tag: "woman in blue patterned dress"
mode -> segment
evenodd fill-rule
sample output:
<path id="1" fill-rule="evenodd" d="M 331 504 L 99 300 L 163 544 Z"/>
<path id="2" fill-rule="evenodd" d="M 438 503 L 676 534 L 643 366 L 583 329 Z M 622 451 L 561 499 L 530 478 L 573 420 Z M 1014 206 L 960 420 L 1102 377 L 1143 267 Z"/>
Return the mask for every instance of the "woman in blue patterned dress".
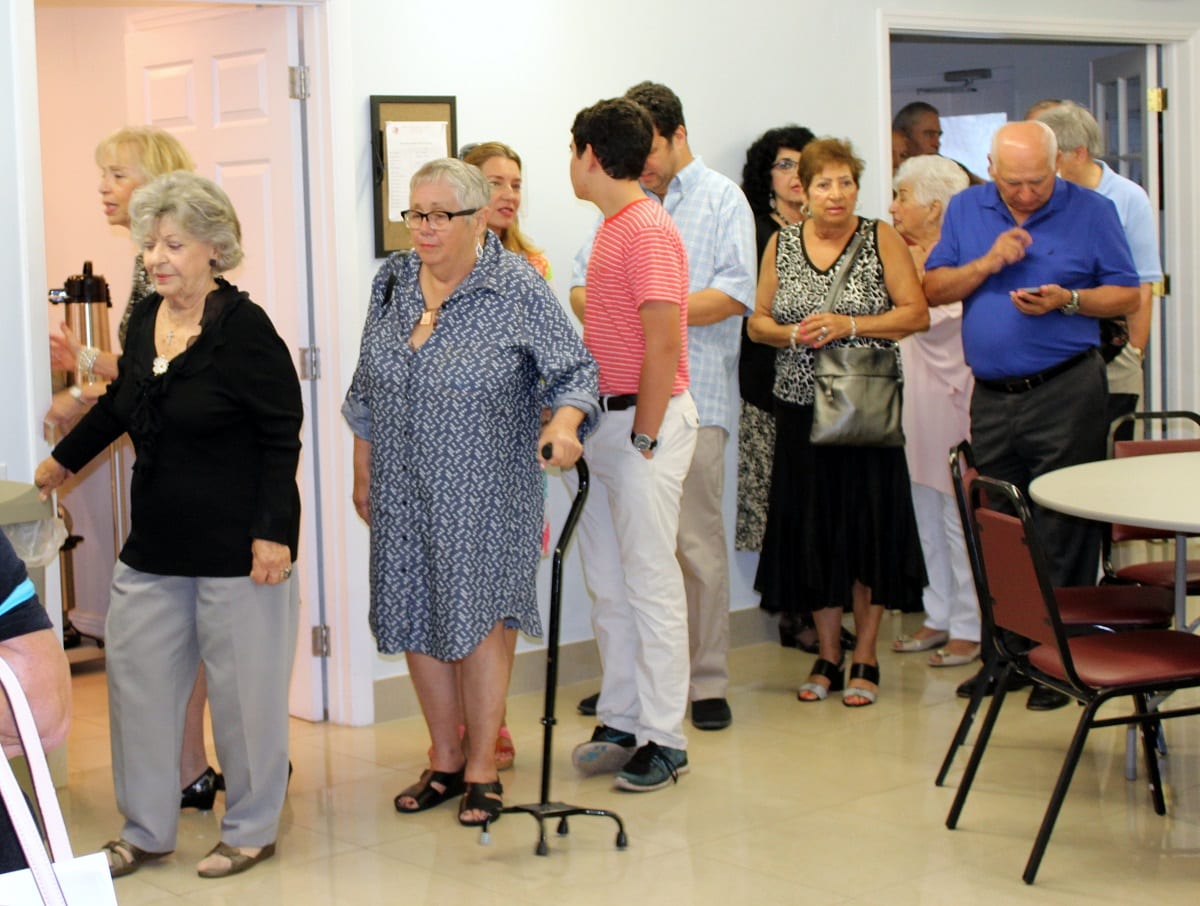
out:
<path id="1" fill-rule="evenodd" d="M 413 238 L 413 254 L 393 254 L 376 275 L 357 368 L 343 410 L 355 435 L 354 502 L 361 517 L 371 525 L 371 626 L 381 653 L 403 652 L 430 732 L 432 752 L 430 769 L 394 799 L 398 812 L 422 811 L 463 793 L 458 819 L 475 826 L 499 814 L 501 791 L 493 750 L 503 714 L 510 667 L 504 636 L 505 626 L 540 635 L 535 586 L 543 508 L 541 466 L 571 467 L 581 453 L 581 440 L 597 419 L 597 368 L 544 279 L 519 256 L 506 251 L 486 226 L 490 187 L 478 168 L 450 158 L 427 163 L 413 176 L 407 222 Z M 462 668 L 462 705 L 459 700 L 455 666 Z M 554 412 L 547 425 L 540 425 L 543 405 Z M 540 450 L 550 443 L 552 457 L 541 461 Z"/>

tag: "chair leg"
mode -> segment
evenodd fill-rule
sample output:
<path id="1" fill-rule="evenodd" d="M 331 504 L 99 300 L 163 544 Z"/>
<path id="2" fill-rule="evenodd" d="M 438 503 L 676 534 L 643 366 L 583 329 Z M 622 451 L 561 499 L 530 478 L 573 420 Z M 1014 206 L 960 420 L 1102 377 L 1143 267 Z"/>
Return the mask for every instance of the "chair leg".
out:
<path id="1" fill-rule="evenodd" d="M 1138 726 L 1131 725 L 1126 728 L 1125 776 L 1126 780 L 1132 782 L 1137 780 L 1138 773 L 1137 766 L 1137 742 Z"/>
<path id="2" fill-rule="evenodd" d="M 1008 680 L 1014 671 L 1011 662 L 996 665 L 1000 669 L 992 701 L 979 730 L 974 747 L 968 762 L 946 821 L 946 825 L 950 830 L 955 828 L 970 789 L 1007 693 Z"/>
<path id="3" fill-rule="evenodd" d="M 1144 721 L 1139 722 L 1152 802 L 1156 813 L 1161 816 L 1166 813 L 1165 801 L 1157 755 L 1157 741 L 1161 726 L 1161 721 Z M 1138 693 L 1133 696 L 1136 714 L 1147 714 L 1151 712 L 1145 693 Z"/>
<path id="4" fill-rule="evenodd" d="M 1078 762 L 1083 750 L 1089 730 L 1099 705 L 1099 699 L 1088 702 L 1081 715 L 1073 738 L 1067 752 L 1057 781 L 1022 877 L 1026 884 L 1033 883 Z"/>
<path id="5" fill-rule="evenodd" d="M 983 700 L 985 690 L 995 674 L 995 658 L 990 658 L 985 660 L 980 673 L 977 678 L 973 692 L 967 703 L 953 738 L 947 751 L 935 780 L 935 786 L 942 786 L 954 760 L 959 747 L 965 744 L 972 725 Z"/>

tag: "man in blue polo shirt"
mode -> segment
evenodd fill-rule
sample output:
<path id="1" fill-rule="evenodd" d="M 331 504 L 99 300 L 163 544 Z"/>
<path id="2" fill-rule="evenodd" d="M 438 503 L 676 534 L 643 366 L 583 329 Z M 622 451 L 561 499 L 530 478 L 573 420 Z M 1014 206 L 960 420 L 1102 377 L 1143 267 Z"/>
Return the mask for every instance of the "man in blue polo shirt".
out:
<path id="1" fill-rule="evenodd" d="M 930 305 L 964 301 L 963 338 L 965 358 L 977 379 L 971 405 L 972 438 L 980 473 L 1016 483 L 1026 493 L 1033 478 L 1059 468 L 1105 457 L 1107 390 L 1098 319 L 1128 314 L 1138 309 L 1138 275 L 1114 205 L 1101 195 L 1055 177 L 1057 146 L 1053 131 L 1040 121 L 1009 122 L 996 132 L 988 162 L 993 182 L 961 192 L 948 205 L 939 242 L 927 259 L 924 286 Z M 1056 586 L 1095 584 L 1101 543 L 1098 525 L 1035 507 L 1035 521 L 1047 550 L 1052 580 Z"/>

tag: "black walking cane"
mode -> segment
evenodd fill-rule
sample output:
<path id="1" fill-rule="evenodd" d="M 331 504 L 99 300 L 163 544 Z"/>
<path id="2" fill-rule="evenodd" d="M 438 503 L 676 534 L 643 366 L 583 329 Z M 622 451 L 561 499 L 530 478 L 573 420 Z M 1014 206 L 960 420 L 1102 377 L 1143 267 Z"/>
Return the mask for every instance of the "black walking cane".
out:
<path id="1" fill-rule="evenodd" d="M 569 834 L 568 818 L 577 815 L 608 817 L 616 822 L 618 829 L 615 841 L 616 849 L 626 849 L 628 842 L 623 822 L 615 812 L 550 801 L 550 778 L 553 753 L 553 728 L 556 723 L 555 715 L 562 586 L 562 567 L 564 556 L 588 496 L 589 472 L 582 456 L 575 464 L 578 481 L 578 489 L 555 548 L 552 563 L 550 609 L 547 648 L 546 684 L 544 700 L 544 715 L 541 721 L 544 727 L 540 802 L 504 807 L 500 813 L 527 813 L 537 820 L 539 837 L 535 852 L 539 856 L 549 855 L 545 826 L 546 819 L 559 818 L 556 832 L 560 837 Z M 479 843 L 490 843 L 489 821 L 484 822 Z M 544 459 L 549 459 L 554 451 L 547 444 L 541 451 Z"/>

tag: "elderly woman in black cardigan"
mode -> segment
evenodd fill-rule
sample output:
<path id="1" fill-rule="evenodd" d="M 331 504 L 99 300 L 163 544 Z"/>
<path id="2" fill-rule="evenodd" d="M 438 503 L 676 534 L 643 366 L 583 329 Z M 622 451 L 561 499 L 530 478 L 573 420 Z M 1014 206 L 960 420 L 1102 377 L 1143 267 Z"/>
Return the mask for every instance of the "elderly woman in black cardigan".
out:
<path id="1" fill-rule="evenodd" d="M 299 531 L 299 497 L 296 481 L 302 414 L 300 386 L 288 350 L 262 309 L 218 275 L 241 262 L 240 227 L 229 199 L 215 183 L 191 173 L 175 171 L 138 188 L 131 202 L 132 231 L 155 291 L 132 315 L 118 376 L 95 406 L 37 469 L 35 481 L 45 496 L 126 431 L 137 452 L 132 485 L 132 528 L 115 568 L 106 634 L 113 772 L 118 805 L 126 820 L 120 838 L 105 845 L 113 876 L 127 874 L 175 849 L 179 798 L 177 776 L 184 712 L 200 660 L 205 664 L 217 752 L 226 776 L 226 805 L 219 844 L 197 865 L 201 877 L 222 877 L 242 871 L 272 855 L 287 782 L 287 692 L 296 628 L 298 596 L 292 569 Z"/>

